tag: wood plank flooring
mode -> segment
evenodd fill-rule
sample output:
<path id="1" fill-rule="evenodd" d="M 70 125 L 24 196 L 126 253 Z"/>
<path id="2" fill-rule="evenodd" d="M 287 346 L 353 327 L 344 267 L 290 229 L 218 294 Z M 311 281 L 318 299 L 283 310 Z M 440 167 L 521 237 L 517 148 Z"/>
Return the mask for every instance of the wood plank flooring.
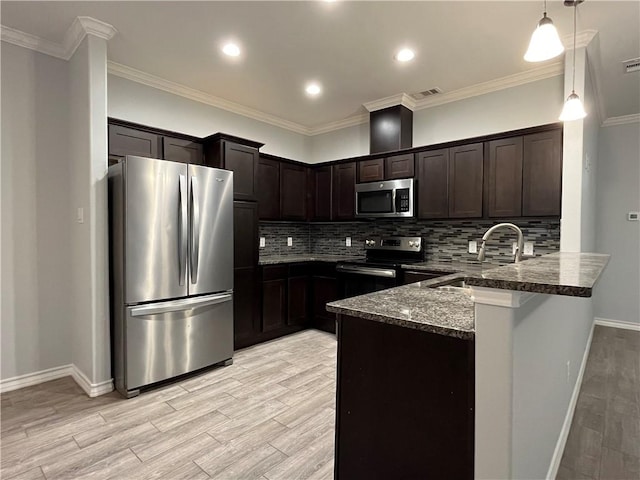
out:
<path id="1" fill-rule="evenodd" d="M 627 330 L 596 326 L 580 392 L 567 442 L 557 477 L 558 480 L 580 479 L 607 480 L 640 480 L 640 332 Z"/>
<path id="2" fill-rule="evenodd" d="M 145 479 L 158 478 L 181 479 L 333 479 L 335 404 L 336 340 L 334 335 L 314 330 L 302 332 L 237 352 L 232 366 L 219 368 L 128 400 L 115 393 L 91 399 L 68 377 L 1 395 L 1 449 L 0 477 L 27 479 Z"/>
<path id="3" fill-rule="evenodd" d="M 128 400 L 115 393 L 92 399 L 88 398 L 70 377 L 19 390 L 1 395 L 0 477 L 27 479 L 81 478 L 136 479 L 162 478 L 175 479 L 259 479 L 264 480 L 333 479 L 336 352 L 336 336 L 315 330 L 306 331 L 237 352 L 232 366 L 219 368 Z M 640 333 L 596 326 L 594 336 L 575 415 L 557 479 L 640 479 Z"/>

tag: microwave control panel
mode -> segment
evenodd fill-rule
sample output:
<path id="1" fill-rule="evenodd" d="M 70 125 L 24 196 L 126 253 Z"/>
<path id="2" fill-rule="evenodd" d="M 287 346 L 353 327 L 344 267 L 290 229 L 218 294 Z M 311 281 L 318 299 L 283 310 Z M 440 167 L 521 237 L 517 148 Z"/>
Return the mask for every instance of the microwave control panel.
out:
<path id="1" fill-rule="evenodd" d="M 406 212 L 410 212 L 410 188 L 404 188 L 396 190 L 396 211 L 399 213 Z"/>

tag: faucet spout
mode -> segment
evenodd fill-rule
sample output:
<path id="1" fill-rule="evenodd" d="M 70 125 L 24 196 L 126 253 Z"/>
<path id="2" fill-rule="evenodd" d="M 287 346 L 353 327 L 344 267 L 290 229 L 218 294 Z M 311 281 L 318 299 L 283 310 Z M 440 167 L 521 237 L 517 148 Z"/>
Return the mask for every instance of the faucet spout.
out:
<path id="1" fill-rule="evenodd" d="M 493 226 L 486 231 L 482 238 L 481 246 L 478 255 L 478 261 L 482 262 L 485 258 L 486 242 L 497 229 L 507 228 L 514 230 L 517 234 L 517 244 L 513 262 L 517 263 L 521 261 L 524 244 L 524 238 L 521 229 L 513 223 L 501 223 Z"/>

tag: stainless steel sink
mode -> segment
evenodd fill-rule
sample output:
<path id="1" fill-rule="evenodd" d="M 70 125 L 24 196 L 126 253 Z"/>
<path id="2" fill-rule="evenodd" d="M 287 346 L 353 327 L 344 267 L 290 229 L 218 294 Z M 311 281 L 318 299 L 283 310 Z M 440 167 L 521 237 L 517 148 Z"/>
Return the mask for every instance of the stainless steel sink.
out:
<path id="1" fill-rule="evenodd" d="M 434 285 L 433 288 L 436 288 L 440 290 L 447 291 L 452 291 L 466 293 L 470 292 L 469 286 L 466 284 L 462 278 L 458 278 L 450 281 L 446 283 L 438 285 Z"/>

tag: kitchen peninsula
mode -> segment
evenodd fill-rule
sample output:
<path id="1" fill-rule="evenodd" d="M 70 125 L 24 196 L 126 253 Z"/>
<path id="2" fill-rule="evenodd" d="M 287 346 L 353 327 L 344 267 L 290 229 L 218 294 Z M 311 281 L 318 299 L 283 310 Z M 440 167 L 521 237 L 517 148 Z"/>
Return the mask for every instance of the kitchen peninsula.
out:
<path id="1" fill-rule="evenodd" d="M 572 366 L 565 361 L 564 352 L 571 347 L 571 324 L 580 312 L 607 263 L 609 255 L 561 252 L 501 267 L 485 269 L 472 268 L 456 274 L 329 303 L 326 310 L 338 314 L 338 376 L 335 478 L 381 478 L 392 475 L 405 478 L 544 478 L 558 448 L 562 448 L 562 428 L 573 386 L 567 383 Z M 465 288 L 436 288 L 464 280 Z"/>

